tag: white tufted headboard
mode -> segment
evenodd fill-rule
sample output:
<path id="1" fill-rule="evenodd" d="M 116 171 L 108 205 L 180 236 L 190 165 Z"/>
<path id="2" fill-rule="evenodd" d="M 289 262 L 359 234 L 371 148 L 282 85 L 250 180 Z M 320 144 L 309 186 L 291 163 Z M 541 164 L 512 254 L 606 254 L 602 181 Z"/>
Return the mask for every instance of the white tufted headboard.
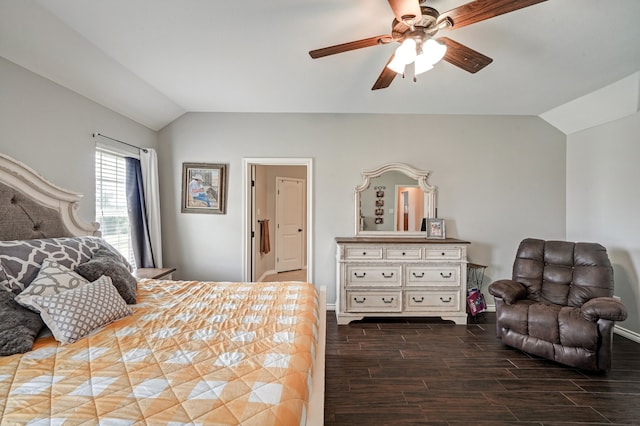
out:
<path id="1" fill-rule="evenodd" d="M 0 152 L 0 240 L 18 240 L 75 236 L 100 236 L 99 224 L 83 221 L 78 215 L 79 201 L 83 198 L 81 194 L 63 189 L 50 182 L 28 166 Z"/>

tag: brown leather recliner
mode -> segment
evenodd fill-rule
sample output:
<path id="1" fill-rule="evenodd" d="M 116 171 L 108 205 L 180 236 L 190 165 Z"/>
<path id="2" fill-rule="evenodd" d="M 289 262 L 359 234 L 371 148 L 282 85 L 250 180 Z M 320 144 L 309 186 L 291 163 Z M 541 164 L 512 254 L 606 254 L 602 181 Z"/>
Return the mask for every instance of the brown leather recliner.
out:
<path id="1" fill-rule="evenodd" d="M 628 316 L 625 307 L 619 300 L 612 298 L 614 288 L 613 271 L 605 247 L 596 243 L 577 243 L 562 241 L 545 241 L 537 239 L 525 239 L 520 244 L 513 267 L 512 280 L 497 280 L 489 286 L 489 291 L 495 298 L 497 336 L 506 344 L 532 354 L 580 369 L 606 371 L 610 369 L 613 326 L 616 321 L 623 321 Z"/>

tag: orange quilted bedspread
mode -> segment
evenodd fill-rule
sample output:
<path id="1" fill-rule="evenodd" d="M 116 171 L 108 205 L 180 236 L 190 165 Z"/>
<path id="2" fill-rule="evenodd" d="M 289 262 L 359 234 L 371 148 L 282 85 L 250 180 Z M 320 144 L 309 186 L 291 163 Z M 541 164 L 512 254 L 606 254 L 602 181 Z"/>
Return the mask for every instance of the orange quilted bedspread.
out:
<path id="1" fill-rule="evenodd" d="M 30 353 L 0 358 L 0 424 L 107 424 L 298 425 L 304 422 L 309 398 L 310 384 L 318 332 L 318 295 L 314 286 L 307 283 L 230 283 L 165 281 L 145 280 L 138 285 L 138 305 L 133 305 L 134 314 L 104 327 L 90 336 L 70 345 L 60 345 L 51 337 L 39 337 Z"/>

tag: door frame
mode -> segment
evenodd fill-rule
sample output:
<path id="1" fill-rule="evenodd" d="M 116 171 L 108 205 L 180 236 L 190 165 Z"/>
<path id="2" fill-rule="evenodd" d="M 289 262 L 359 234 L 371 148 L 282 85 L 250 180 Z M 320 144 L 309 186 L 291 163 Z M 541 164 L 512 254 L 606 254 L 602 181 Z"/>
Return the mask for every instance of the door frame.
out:
<path id="1" fill-rule="evenodd" d="M 250 277 L 250 273 L 253 261 L 252 256 L 252 214 L 253 210 L 252 189 L 251 183 L 252 179 L 251 172 L 253 166 L 306 166 L 306 248 L 307 282 L 313 282 L 313 210 L 312 206 L 313 194 L 313 162 L 312 158 L 263 158 L 259 157 L 251 158 L 242 158 L 242 186 L 243 190 L 242 209 L 243 222 L 242 233 L 243 281 L 248 281 Z"/>

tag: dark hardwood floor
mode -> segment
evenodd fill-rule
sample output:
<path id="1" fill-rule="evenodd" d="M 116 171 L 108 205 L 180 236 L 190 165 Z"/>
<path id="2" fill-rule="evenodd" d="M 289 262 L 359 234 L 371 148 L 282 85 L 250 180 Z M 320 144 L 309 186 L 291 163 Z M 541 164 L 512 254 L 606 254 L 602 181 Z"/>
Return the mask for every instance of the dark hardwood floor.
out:
<path id="1" fill-rule="evenodd" d="M 370 319 L 343 326 L 337 326 L 334 312 L 327 312 L 325 425 L 470 425 L 479 424 L 502 425 L 596 425 L 627 424 L 640 425 L 640 344 L 616 335 L 614 339 L 613 368 L 608 374 L 591 373 L 567 367 L 529 355 L 503 345 L 495 336 L 495 313 L 482 313 L 476 323 L 457 325 L 436 319 Z"/>

